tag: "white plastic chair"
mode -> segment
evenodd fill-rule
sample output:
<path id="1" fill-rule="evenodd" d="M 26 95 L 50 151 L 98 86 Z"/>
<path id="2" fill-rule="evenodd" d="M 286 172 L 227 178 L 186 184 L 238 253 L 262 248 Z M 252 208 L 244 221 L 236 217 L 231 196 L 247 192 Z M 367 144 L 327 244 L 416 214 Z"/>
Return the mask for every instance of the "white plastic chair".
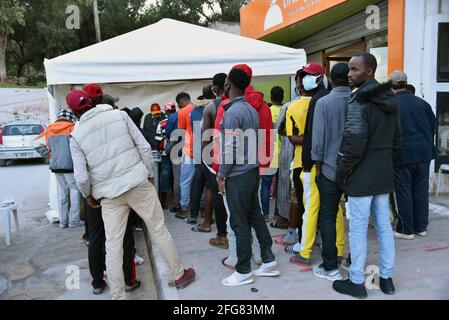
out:
<path id="1" fill-rule="evenodd" d="M 438 171 L 437 178 L 436 193 L 436 197 L 438 197 L 439 193 L 441 178 L 442 174 L 447 173 L 449 173 L 449 165 L 445 164 L 442 164 L 439 169 Z"/>
<path id="2" fill-rule="evenodd" d="M 11 213 L 13 214 L 15 222 L 16 231 L 20 230 L 18 217 L 17 206 L 13 203 L 0 203 L 0 212 L 3 218 L 5 237 L 7 247 L 11 245 Z"/>

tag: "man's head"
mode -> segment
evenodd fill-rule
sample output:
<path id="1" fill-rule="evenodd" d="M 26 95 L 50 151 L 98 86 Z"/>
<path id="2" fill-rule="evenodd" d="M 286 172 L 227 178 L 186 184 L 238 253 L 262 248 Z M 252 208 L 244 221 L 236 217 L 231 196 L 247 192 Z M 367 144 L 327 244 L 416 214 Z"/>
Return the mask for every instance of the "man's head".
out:
<path id="1" fill-rule="evenodd" d="M 251 80 L 248 74 L 242 69 L 237 68 L 231 70 L 226 80 L 225 85 L 225 91 L 224 93 L 228 98 L 232 99 L 239 96 L 243 95 L 246 89 L 250 84 Z"/>
<path id="2" fill-rule="evenodd" d="M 115 109 L 118 109 L 118 107 L 114 104 L 120 100 L 120 99 L 116 97 L 113 97 L 107 94 L 105 94 L 102 99 L 101 104 L 106 104 L 111 106 Z"/>
<path id="3" fill-rule="evenodd" d="M 102 89 L 98 84 L 91 83 L 89 84 L 84 85 L 83 90 L 88 93 L 89 96 L 94 104 L 95 105 L 101 104 L 103 99 L 104 93 Z"/>
<path id="4" fill-rule="evenodd" d="M 345 63 L 339 63 L 335 65 L 334 65 L 331 71 L 330 78 L 331 76 L 332 86 L 334 87 L 349 86 L 348 73 L 349 75 L 349 68 L 347 64 Z"/>
<path id="5" fill-rule="evenodd" d="M 220 74 L 216 74 L 213 78 L 212 85 L 212 89 L 214 93 L 215 93 L 217 97 L 221 97 L 224 91 L 224 86 L 227 76 L 225 73 L 218 73 Z"/>
<path id="6" fill-rule="evenodd" d="M 161 106 L 157 103 L 153 103 L 150 108 L 150 111 L 153 117 L 158 117 L 162 115 L 162 113 Z"/>
<path id="7" fill-rule="evenodd" d="M 176 97 L 176 103 L 178 104 L 178 108 L 181 109 L 190 104 L 191 102 L 191 98 L 189 94 L 185 92 L 180 92 Z"/>
<path id="8" fill-rule="evenodd" d="M 166 114 L 169 115 L 170 115 L 176 112 L 176 104 L 173 102 L 168 102 L 164 104 L 164 109 Z"/>
<path id="9" fill-rule="evenodd" d="M 398 71 L 394 71 L 390 76 L 390 79 L 389 79 L 392 84 L 392 87 L 395 92 L 404 91 L 408 90 L 407 89 L 408 82 L 408 78 L 406 74 L 402 71 L 396 70 Z"/>
<path id="10" fill-rule="evenodd" d="M 282 87 L 276 86 L 271 89 L 271 102 L 275 105 L 282 105 L 284 98 L 284 90 Z"/>
<path id="11" fill-rule="evenodd" d="M 321 83 L 322 86 L 324 74 L 324 68 L 319 64 L 313 62 L 298 70 L 296 77 L 297 87 L 298 93 L 304 91 L 306 96 L 310 96 L 314 91 L 314 90 L 318 88 Z"/>
<path id="12" fill-rule="evenodd" d="M 253 75 L 253 71 L 251 67 L 250 67 L 246 64 L 238 64 L 233 67 L 232 70 L 237 69 L 241 70 L 245 72 L 249 78 L 250 82 L 251 82 Z"/>
<path id="13" fill-rule="evenodd" d="M 375 74 L 377 69 L 377 61 L 374 55 L 366 52 L 357 55 L 352 58 L 349 63 L 349 73 L 348 75 L 349 79 L 349 83 L 353 88 L 357 88 L 363 85 L 367 81 L 375 78 Z"/>
<path id="14" fill-rule="evenodd" d="M 83 90 L 71 90 L 66 97 L 66 101 L 68 106 L 72 111 L 78 119 L 86 112 L 94 107 L 91 98 L 90 98 L 88 93 Z"/>
<path id="15" fill-rule="evenodd" d="M 74 123 L 78 120 L 77 118 L 71 110 L 67 109 L 63 109 L 59 110 L 57 117 L 58 120 L 68 120 Z"/>
<path id="16" fill-rule="evenodd" d="M 210 100 L 215 99 L 215 96 L 212 87 L 212 85 L 207 85 L 205 86 L 204 86 L 202 91 L 202 95 L 197 98 L 197 100 Z"/>
<path id="17" fill-rule="evenodd" d="M 129 116 L 136 125 L 140 127 L 141 121 L 144 114 L 142 110 L 140 108 L 136 107 L 137 108 L 134 108 L 130 111 Z"/>

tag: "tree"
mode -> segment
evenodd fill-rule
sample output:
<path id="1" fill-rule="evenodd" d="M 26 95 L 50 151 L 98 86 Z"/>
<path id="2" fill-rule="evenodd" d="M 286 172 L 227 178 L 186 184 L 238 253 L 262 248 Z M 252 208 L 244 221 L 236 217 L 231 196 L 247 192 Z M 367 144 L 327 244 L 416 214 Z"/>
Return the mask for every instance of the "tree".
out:
<path id="1" fill-rule="evenodd" d="M 0 82 L 6 81 L 6 50 L 8 38 L 10 34 L 14 33 L 13 24 L 24 24 L 24 9 L 16 2 L 12 0 L 0 0 Z"/>

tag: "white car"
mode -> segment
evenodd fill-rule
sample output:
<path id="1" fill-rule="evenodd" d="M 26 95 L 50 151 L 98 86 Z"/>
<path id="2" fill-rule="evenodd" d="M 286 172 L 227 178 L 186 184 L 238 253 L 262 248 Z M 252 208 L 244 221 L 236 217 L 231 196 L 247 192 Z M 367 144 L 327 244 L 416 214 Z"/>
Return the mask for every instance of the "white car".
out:
<path id="1" fill-rule="evenodd" d="M 0 130 L 0 167 L 6 166 L 8 160 L 31 159 L 43 159 L 48 164 L 48 158 L 43 156 L 37 152 L 33 144 L 34 139 L 47 128 L 44 123 L 37 121 L 18 121 L 7 124 Z"/>

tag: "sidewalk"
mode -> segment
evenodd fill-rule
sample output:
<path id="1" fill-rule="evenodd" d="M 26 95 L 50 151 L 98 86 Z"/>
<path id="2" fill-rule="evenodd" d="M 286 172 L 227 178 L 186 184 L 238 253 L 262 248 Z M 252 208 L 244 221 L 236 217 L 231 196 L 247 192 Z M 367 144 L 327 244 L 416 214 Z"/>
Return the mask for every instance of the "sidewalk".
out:
<path id="1" fill-rule="evenodd" d="M 310 270 L 294 265 L 289 262 L 290 255 L 284 252 L 280 245 L 273 244 L 273 250 L 282 275 L 278 278 L 256 278 L 254 283 L 246 286 L 229 288 L 221 285 L 221 280 L 233 272 L 222 266 L 221 259 L 227 256 L 227 251 L 209 246 L 207 241 L 216 234 L 215 224 L 211 234 L 194 233 L 190 230 L 191 226 L 180 220 L 175 218 L 173 213 L 166 210 L 166 223 L 174 239 L 181 259 L 185 268 L 194 267 L 197 274 L 196 281 L 185 289 L 179 291 L 168 286 L 167 267 L 154 245 L 152 249 L 155 269 L 161 299 L 180 300 L 242 300 L 246 299 L 257 300 L 347 300 L 352 298 L 337 294 L 333 291 L 331 282 L 315 277 Z M 393 296 L 386 296 L 379 290 L 369 290 L 369 299 L 375 300 L 384 299 L 394 300 L 415 299 L 449 299 L 449 278 L 447 274 L 449 262 L 449 207 L 438 204 L 431 204 L 431 211 L 429 231 L 429 236 L 425 238 L 417 238 L 412 241 L 396 240 L 396 267 L 394 279 L 397 293 Z M 369 229 L 369 243 L 367 265 L 378 265 L 378 246 L 374 228 Z M 313 265 L 321 263 L 320 249 L 316 245 L 312 254 Z M 284 234 L 283 230 L 275 229 L 268 227 L 273 237 Z M 449 203 L 449 195 L 439 197 L 439 203 Z M 253 270 L 257 266 L 253 262 Z M 252 288 L 258 289 L 254 293 Z M 348 252 L 348 247 L 344 250 Z"/>

